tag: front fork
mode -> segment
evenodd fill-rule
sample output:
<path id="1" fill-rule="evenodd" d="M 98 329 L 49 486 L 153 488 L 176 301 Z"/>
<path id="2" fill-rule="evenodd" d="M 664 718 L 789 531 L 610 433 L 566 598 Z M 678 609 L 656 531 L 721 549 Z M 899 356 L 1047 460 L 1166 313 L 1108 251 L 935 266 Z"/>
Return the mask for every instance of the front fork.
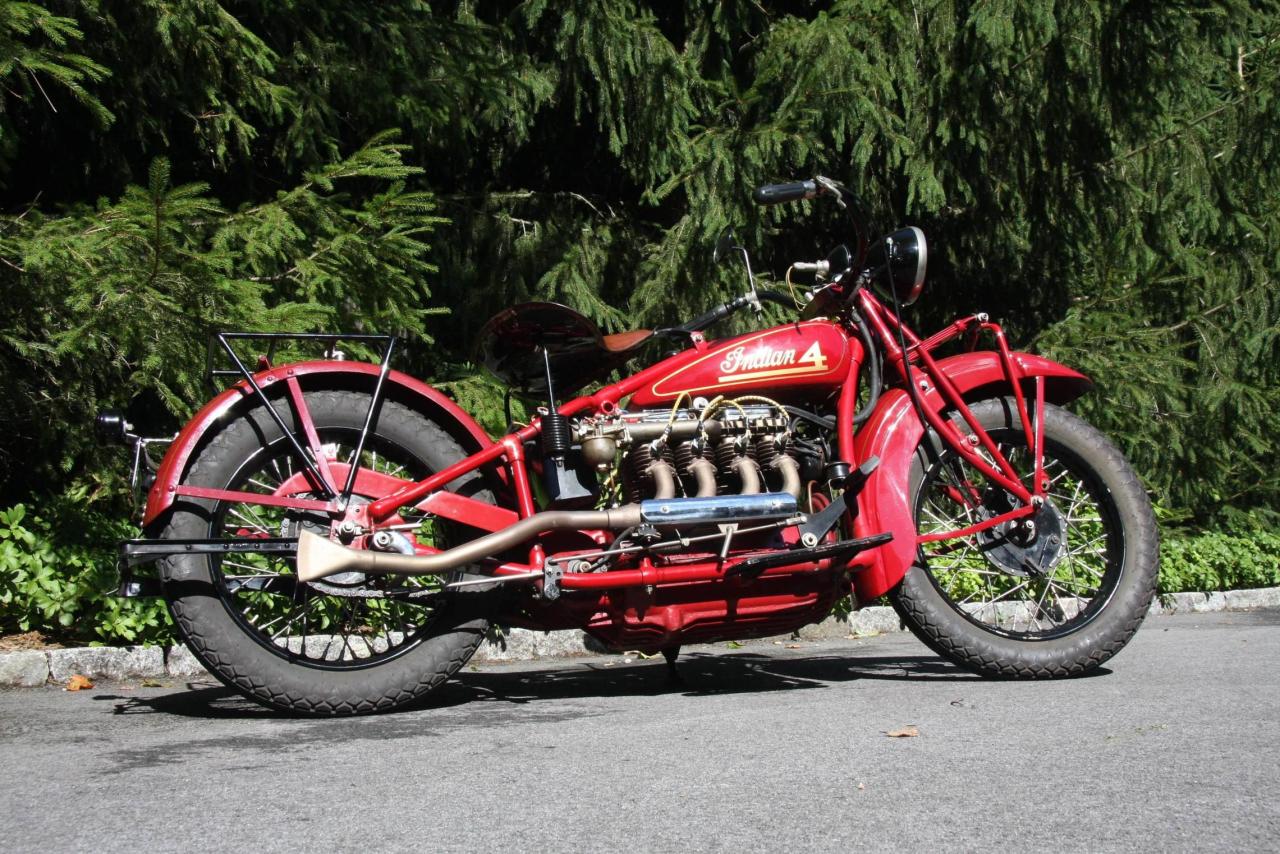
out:
<path id="1" fill-rule="evenodd" d="M 929 406 L 915 405 L 915 411 L 943 442 L 980 473 L 1014 497 L 1019 506 L 962 529 L 934 532 L 918 536 L 921 543 L 965 537 L 1034 515 L 1044 503 L 1049 484 L 1044 474 L 1043 449 L 1043 416 L 1045 400 L 1045 378 L 1040 376 L 1027 377 L 1013 357 L 1002 328 L 981 313 L 961 318 L 923 341 L 915 333 L 893 316 L 865 289 L 858 293 L 860 308 L 881 343 L 888 363 L 906 382 L 916 385 L 907 392 L 918 405 L 919 395 L 935 390 L 964 423 L 969 432 L 962 431 L 954 421 Z M 1033 471 L 1030 489 L 974 415 L 958 389 L 933 358 L 933 349 L 963 335 L 971 351 L 982 333 L 993 335 L 1003 372 L 1009 384 L 1028 448 L 1032 450 Z M 856 402 L 856 383 L 853 376 L 843 387 L 838 407 L 840 457 L 853 462 L 853 413 Z M 1029 412 L 1023 384 L 1028 379 L 1034 380 L 1035 418 Z M 981 494 L 960 497 L 968 504 L 980 504 Z M 898 340 L 899 333 L 906 344 L 905 353 Z"/>

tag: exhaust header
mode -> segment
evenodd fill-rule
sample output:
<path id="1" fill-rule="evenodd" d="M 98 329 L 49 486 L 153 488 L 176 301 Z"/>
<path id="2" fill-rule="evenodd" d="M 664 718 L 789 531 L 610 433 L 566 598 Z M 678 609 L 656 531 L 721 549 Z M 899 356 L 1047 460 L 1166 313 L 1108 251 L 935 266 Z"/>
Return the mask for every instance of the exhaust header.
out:
<path id="1" fill-rule="evenodd" d="M 355 571 L 370 574 L 430 575 L 444 573 L 495 555 L 519 545 L 540 534 L 555 530 L 602 528 L 618 530 L 645 524 L 661 527 L 708 524 L 727 524 L 747 521 L 785 518 L 797 514 L 797 498 L 787 493 L 752 494 L 689 498 L 657 499 L 601 511 L 547 511 L 533 515 L 505 528 L 443 552 L 429 555 L 408 555 L 388 552 L 350 549 L 319 535 L 303 530 L 298 538 L 297 573 L 301 582 L 313 581 L 344 572 Z"/>

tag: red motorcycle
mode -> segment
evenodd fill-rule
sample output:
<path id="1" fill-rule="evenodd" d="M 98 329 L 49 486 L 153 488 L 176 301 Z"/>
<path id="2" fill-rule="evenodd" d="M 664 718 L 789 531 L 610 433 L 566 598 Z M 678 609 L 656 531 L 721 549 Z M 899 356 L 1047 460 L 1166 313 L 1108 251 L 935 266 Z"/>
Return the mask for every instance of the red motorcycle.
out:
<path id="1" fill-rule="evenodd" d="M 682 644 L 782 634 L 823 619 L 851 593 L 855 608 L 887 595 L 906 625 L 937 654 L 993 677 L 1066 677 L 1091 671 L 1120 650 L 1141 624 L 1156 587 L 1158 536 L 1151 506 L 1137 477 L 1113 443 L 1062 406 L 1089 389 L 1090 380 L 1066 366 L 1009 348 L 1000 326 L 976 313 L 922 339 L 900 319 L 923 286 L 928 251 L 922 231 L 905 227 L 868 246 L 866 221 L 849 189 L 823 177 L 756 189 L 763 205 L 826 195 L 854 213 L 857 244 L 788 271 L 815 277 L 802 298 L 756 289 L 746 252 L 727 234 L 716 250 L 745 260 L 750 292 L 679 327 L 604 335 L 587 318 L 564 306 L 537 302 L 507 309 L 490 320 L 482 333 L 482 360 L 517 396 L 545 402 L 531 422 L 494 441 L 445 394 L 389 367 L 394 338 L 343 335 L 382 352 L 381 364 L 343 360 L 332 335 L 286 336 L 226 332 L 215 337 L 233 367 L 210 372 L 239 378 L 184 426 L 151 474 L 141 538 L 120 544 L 124 594 L 162 594 L 192 654 L 227 685 L 270 707 L 309 714 L 338 715 L 390 710 L 416 700 L 457 672 L 495 624 L 543 630 L 581 629 L 610 648 L 664 653 L 672 664 Z M 702 331 L 744 307 L 760 311 L 763 300 L 803 306 L 796 321 L 719 342 Z M 234 344 L 315 338 L 330 347 L 324 360 L 246 367 Z M 639 372 L 571 398 L 623 366 L 655 338 L 675 352 Z M 135 444 L 135 472 L 149 445 L 118 414 L 103 414 L 98 428 Z M 136 566 L 158 561 L 158 578 L 135 576 Z"/>

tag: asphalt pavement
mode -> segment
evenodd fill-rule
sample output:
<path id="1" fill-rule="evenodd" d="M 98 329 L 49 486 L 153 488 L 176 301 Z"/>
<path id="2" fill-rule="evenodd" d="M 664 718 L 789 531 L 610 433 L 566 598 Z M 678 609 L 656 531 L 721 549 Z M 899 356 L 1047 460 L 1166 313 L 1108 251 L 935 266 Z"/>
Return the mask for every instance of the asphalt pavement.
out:
<path id="1" fill-rule="evenodd" d="M 249 703 L 214 682 L 102 685 L 75 694 L 55 688 L 0 691 L 0 851 L 192 851 L 689 851 L 1007 850 L 1011 851 L 1274 850 L 1280 846 L 1280 609 L 1150 618 L 1127 649 L 1093 677 L 1044 684 L 980 680 L 943 662 L 906 634 L 835 642 L 761 642 L 693 648 L 679 662 L 684 684 L 670 683 L 663 660 L 602 658 L 470 668 L 422 708 L 378 717 L 321 721 L 283 717 Z M 894 739 L 886 734 L 910 725 L 919 735 Z"/>

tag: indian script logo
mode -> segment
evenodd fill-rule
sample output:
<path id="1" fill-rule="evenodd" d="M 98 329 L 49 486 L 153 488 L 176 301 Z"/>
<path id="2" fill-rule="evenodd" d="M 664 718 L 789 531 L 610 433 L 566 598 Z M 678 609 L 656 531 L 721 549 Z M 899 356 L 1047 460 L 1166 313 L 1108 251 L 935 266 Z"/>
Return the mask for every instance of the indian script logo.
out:
<path id="1" fill-rule="evenodd" d="M 828 361 L 818 342 L 814 342 L 798 359 L 795 348 L 777 349 L 767 345 L 761 345 L 749 349 L 743 344 L 727 352 L 719 367 L 722 375 L 717 378 L 719 383 L 737 383 L 745 380 L 771 378 L 822 372 L 828 369 Z"/>

